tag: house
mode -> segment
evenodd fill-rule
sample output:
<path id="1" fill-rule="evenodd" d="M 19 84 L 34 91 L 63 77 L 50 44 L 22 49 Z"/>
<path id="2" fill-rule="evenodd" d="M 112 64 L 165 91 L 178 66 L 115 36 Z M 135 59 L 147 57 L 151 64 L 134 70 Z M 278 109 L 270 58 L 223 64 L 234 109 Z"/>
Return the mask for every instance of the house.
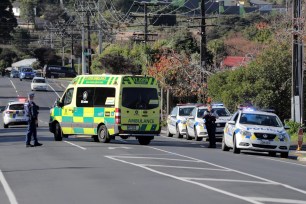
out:
<path id="1" fill-rule="evenodd" d="M 239 67 L 244 66 L 249 63 L 252 59 L 251 57 L 245 56 L 227 56 L 221 63 L 221 64 L 220 68 L 223 69 L 234 69 Z"/>
<path id="2" fill-rule="evenodd" d="M 258 7 L 259 12 L 264 13 L 273 11 L 272 10 L 272 3 L 267 2 L 262 0 L 249 0 L 250 5 L 253 6 Z"/>

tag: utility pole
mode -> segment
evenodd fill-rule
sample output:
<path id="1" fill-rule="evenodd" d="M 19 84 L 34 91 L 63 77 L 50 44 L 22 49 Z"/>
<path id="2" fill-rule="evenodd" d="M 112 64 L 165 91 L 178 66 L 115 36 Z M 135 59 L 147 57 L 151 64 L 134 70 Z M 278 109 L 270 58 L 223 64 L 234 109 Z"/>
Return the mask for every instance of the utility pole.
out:
<path id="1" fill-rule="evenodd" d="M 90 32 L 91 34 L 90 25 L 90 15 L 87 11 L 86 15 L 87 19 L 87 28 L 88 34 L 87 32 L 88 47 L 87 51 L 88 55 L 88 73 L 91 74 L 91 69 L 90 71 L 91 63 L 91 41 Z"/>
<path id="2" fill-rule="evenodd" d="M 207 54 L 206 43 L 206 26 L 205 9 L 206 11 L 205 4 L 205 0 L 201 0 L 201 31 L 200 35 L 201 35 L 200 54 L 200 64 L 202 68 L 206 69 Z"/>
<path id="3" fill-rule="evenodd" d="M 293 50 L 292 57 L 292 97 L 291 116 L 292 120 L 301 124 L 303 124 L 304 120 L 303 114 L 304 110 L 303 103 L 304 98 L 303 95 L 303 31 L 302 33 L 303 27 L 303 19 L 301 15 L 302 9 L 302 0 L 293 0 L 293 6 L 292 4 L 293 14 L 293 18 L 292 22 L 293 26 L 293 42 L 292 46 Z"/>

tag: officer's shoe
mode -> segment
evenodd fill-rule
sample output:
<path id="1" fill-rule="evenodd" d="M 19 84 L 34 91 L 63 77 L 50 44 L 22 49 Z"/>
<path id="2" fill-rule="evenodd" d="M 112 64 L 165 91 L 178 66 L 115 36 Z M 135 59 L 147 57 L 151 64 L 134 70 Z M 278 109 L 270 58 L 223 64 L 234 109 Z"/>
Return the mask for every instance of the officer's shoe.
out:
<path id="1" fill-rule="evenodd" d="M 37 142 L 37 143 L 34 144 L 34 146 L 42 146 L 43 144 Z"/>
<path id="2" fill-rule="evenodd" d="M 26 144 L 26 147 L 34 147 L 34 145 L 30 144 Z"/>

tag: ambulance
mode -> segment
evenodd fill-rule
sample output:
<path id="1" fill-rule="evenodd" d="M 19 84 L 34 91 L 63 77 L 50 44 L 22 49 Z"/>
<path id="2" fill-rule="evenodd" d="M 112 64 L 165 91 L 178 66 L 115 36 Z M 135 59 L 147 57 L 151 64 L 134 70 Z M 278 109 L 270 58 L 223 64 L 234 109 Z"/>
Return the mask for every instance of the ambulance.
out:
<path id="1" fill-rule="evenodd" d="M 117 136 L 126 139 L 131 136 L 136 138 L 141 145 L 148 145 L 154 137 L 159 135 L 161 130 L 160 105 L 159 92 L 157 80 L 152 77 L 145 76 L 125 75 L 110 75 L 105 74 L 101 75 L 80 75 L 72 80 L 66 89 L 62 97 L 57 100 L 54 107 L 50 111 L 49 129 L 54 135 L 55 141 L 61 141 L 63 137 L 67 137 L 70 135 L 91 135 L 96 142 L 108 143 Z"/>

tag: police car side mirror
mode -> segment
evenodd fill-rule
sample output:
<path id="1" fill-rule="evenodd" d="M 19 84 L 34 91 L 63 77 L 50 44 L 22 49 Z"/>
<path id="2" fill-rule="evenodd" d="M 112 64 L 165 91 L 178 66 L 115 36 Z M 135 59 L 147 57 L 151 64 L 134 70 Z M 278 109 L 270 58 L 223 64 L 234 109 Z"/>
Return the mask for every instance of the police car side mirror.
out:
<path id="1" fill-rule="evenodd" d="M 234 121 L 228 121 L 228 124 L 235 125 L 236 122 Z"/>
<path id="2" fill-rule="evenodd" d="M 285 130 L 289 130 L 291 128 L 289 126 L 285 125 L 284 128 Z"/>
<path id="3" fill-rule="evenodd" d="M 56 106 L 61 107 L 63 106 L 63 103 L 58 99 L 57 98 L 56 105 Z"/>

